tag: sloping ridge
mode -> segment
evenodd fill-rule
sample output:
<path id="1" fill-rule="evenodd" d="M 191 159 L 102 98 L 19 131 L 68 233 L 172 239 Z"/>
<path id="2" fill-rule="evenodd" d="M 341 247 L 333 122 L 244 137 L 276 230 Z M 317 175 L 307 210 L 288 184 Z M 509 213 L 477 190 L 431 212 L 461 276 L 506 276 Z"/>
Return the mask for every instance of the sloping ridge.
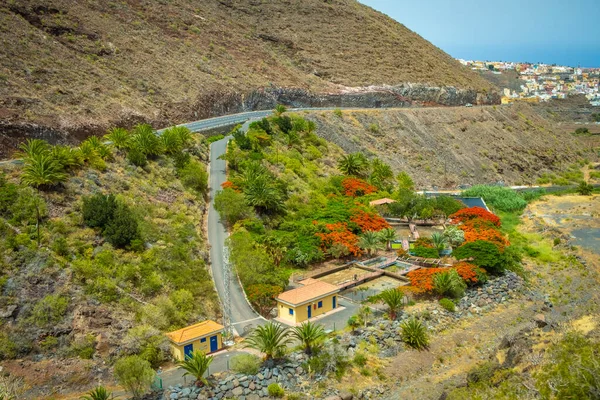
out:
<path id="1" fill-rule="evenodd" d="M 304 93 L 341 93 L 355 87 L 418 84 L 422 87 L 454 87 L 476 93 L 490 94 L 494 87 L 410 30 L 386 16 L 353 0 L 214 0 L 195 2 L 187 0 L 153 1 L 126 0 L 117 2 L 54 0 L 24 0 L 0 6 L 0 30 L 4 39 L 0 51 L 0 120 L 6 124 L 29 122 L 81 136 L 102 131 L 112 124 L 132 125 L 143 120 L 161 126 L 265 106 L 278 99 L 274 94 L 291 89 L 300 103 Z M 269 102 L 261 101 L 262 90 L 269 92 Z M 440 98 L 433 93 L 422 97 L 421 101 Z M 411 91 L 399 91 L 411 97 Z"/>

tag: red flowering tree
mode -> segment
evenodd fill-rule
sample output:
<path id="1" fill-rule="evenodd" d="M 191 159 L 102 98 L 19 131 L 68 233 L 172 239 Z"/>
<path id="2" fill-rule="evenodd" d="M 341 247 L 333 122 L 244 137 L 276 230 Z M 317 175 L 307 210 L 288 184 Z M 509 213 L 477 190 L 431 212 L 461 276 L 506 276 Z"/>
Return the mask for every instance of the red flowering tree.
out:
<path id="1" fill-rule="evenodd" d="M 374 186 L 361 179 L 355 178 L 345 178 L 342 182 L 342 186 L 344 191 L 344 195 L 350 197 L 354 197 L 363 196 L 372 193 L 377 192 L 377 188 Z"/>
<path id="2" fill-rule="evenodd" d="M 326 224 L 325 227 L 328 232 L 324 233 L 316 233 L 315 235 L 321 239 L 322 247 L 326 250 L 335 244 L 337 244 L 346 247 L 349 253 L 357 257 L 361 255 L 361 250 L 357 245 L 359 238 L 349 230 L 347 223 L 338 222 L 331 224 Z"/>
<path id="3" fill-rule="evenodd" d="M 378 214 L 374 212 L 369 212 L 359 209 L 354 209 L 351 218 L 350 216 L 350 221 L 356 223 L 360 228 L 362 232 L 369 231 L 379 231 L 390 227 L 386 220 Z"/>
<path id="4" fill-rule="evenodd" d="M 464 222 L 474 219 L 479 218 L 490 222 L 497 227 L 501 226 L 500 218 L 488 211 L 480 207 L 473 207 L 462 209 L 449 216 L 455 223 Z"/>
<path id="5" fill-rule="evenodd" d="M 266 316 L 268 315 L 270 311 L 276 304 L 275 298 L 283 291 L 279 286 L 264 284 L 257 284 L 247 287 L 246 294 L 251 304 L 258 310 L 261 315 Z"/>

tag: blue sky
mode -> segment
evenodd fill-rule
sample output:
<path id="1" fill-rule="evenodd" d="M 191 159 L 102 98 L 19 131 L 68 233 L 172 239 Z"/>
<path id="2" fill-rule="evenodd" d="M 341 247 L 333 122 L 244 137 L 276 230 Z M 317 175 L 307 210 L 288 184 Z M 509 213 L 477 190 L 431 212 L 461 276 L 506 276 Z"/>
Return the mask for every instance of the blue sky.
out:
<path id="1" fill-rule="evenodd" d="M 359 0 L 359 1 L 392 17 L 456 58 L 487 60 L 522 61 L 552 63 L 586 67 L 600 67 L 600 0 L 503 0 L 499 1 L 465 0 Z"/>

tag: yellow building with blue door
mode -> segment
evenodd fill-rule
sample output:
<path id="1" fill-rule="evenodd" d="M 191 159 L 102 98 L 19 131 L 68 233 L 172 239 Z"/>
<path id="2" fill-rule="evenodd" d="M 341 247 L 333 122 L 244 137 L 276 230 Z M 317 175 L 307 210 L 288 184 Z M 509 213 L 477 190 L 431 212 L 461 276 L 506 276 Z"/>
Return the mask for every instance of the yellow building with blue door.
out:
<path id="1" fill-rule="evenodd" d="M 301 282 L 303 286 L 282 293 L 276 298 L 279 320 L 292 325 L 296 325 L 313 318 L 334 310 L 338 307 L 338 296 L 339 288 L 335 285 L 325 282 L 313 279 L 307 279 Z"/>
<path id="2" fill-rule="evenodd" d="M 175 331 L 166 334 L 170 341 L 172 354 L 175 360 L 183 361 L 185 357 L 190 355 L 195 351 L 201 351 L 206 354 L 215 352 L 223 348 L 222 334 L 225 327 L 211 320 L 207 320 L 197 324 Z"/>

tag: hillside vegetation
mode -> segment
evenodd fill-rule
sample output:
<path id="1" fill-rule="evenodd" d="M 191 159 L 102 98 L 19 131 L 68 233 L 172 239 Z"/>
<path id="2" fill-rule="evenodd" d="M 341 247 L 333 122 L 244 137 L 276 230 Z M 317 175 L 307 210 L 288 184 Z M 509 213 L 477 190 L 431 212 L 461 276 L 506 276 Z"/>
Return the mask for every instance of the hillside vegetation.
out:
<path id="1" fill-rule="evenodd" d="M 0 2 L 0 31 L 2 35 L 0 50 L 0 118 L 7 122 L 31 122 L 85 136 L 117 124 L 132 125 L 142 120 L 165 126 L 172 122 L 181 122 L 228 112 L 257 89 L 282 87 L 307 89 L 317 92 L 335 92 L 347 87 L 407 83 L 420 83 L 433 86 L 451 86 L 490 91 L 493 86 L 412 31 L 388 17 L 354 0 L 302 0 L 282 1 L 230 0 L 194 2 L 187 0 L 152 1 L 125 0 L 115 1 L 24 0 Z"/>
<path id="2" fill-rule="evenodd" d="M 206 143 L 193 141 L 188 132 L 172 130 L 159 140 L 148 127 L 141 125 L 132 132 L 116 129 L 111 132 L 112 146 L 106 146 L 94 137 L 83 142 L 79 148 L 51 147 L 41 141 L 32 141 L 23 146 L 24 167 L 10 167 L 0 178 L 0 275 L 1 295 L 0 357 L 5 368 L 16 376 L 24 376 L 32 391 L 25 394 L 26 398 L 35 398 L 65 390 L 83 390 L 100 378 L 108 379 L 111 363 L 125 355 L 139 354 L 155 368 L 169 356 L 168 344 L 162 333 L 208 318 L 218 318 L 220 310 L 211 277 L 207 268 L 208 254 L 202 224 L 205 212 L 206 166 L 202 162 L 208 150 Z"/>
<path id="3" fill-rule="evenodd" d="M 580 169 L 587 159 L 591 160 L 597 158 L 597 152 L 584 140 L 558 128 L 527 104 L 506 106 L 371 110 L 358 111 L 344 110 L 321 112 L 310 112 L 306 117 L 316 123 L 318 135 L 340 146 L 347 152 L 362 152 L 368 157 L 378 157 L 390 165 L 395 172 L 405 171 L 414 178 L 417 187 L 428 188 L 436 186 L 441 188 L 467 184 L 503 182 L 507 184 L 566 183 L 575 182 L 584 178 L 575 173 L 569 173 Z"/>

